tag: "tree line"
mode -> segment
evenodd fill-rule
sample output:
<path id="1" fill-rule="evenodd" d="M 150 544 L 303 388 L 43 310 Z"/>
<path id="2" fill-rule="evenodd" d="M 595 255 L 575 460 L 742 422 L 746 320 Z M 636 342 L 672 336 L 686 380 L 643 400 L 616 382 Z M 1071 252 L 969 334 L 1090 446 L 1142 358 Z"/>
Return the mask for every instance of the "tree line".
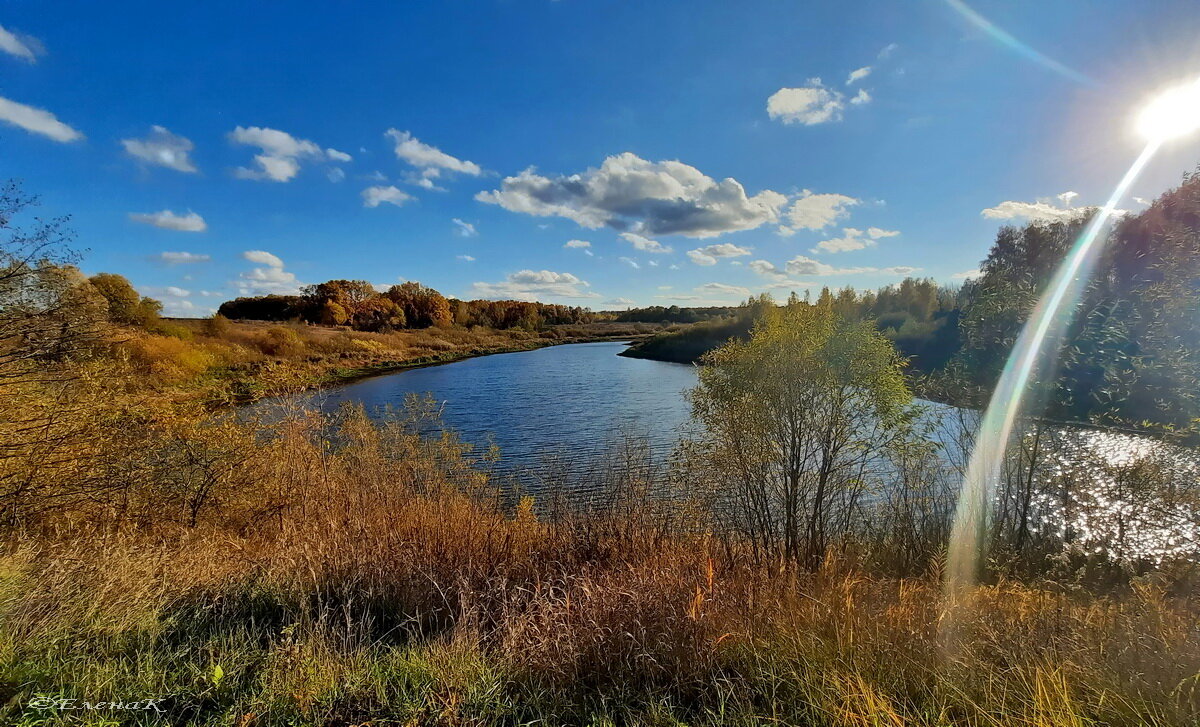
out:
<path id="1" fill-rule="evenodd" d="M 415 281 L 406 281 L 381 292 L 366 280 L 331 280 L 320 284 L 305 286 L 300 295 L 272 295 L 237 298 L 221 304 L 218 314 L 233 320 L 298 321 L 329 326 L 346 326 L 359 331 L 384 332 L 395 330 L 457 325 L 467 327 L 480 326 L 499 329 L 519 328 L 536 330 L 548 325 L 587 323 L 596 319 L 588 308 L 512 300 L 477 300 L 465 301 L 446 297 L 436 290 Z"/>

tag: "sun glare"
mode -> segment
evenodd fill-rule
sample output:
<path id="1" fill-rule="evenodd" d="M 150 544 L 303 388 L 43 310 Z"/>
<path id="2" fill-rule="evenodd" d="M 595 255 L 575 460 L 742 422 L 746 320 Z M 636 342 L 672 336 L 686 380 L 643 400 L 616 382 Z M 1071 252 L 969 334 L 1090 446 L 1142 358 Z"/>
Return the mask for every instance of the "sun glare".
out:
<path id="1" fill-rule="evenodd" d="M 1174 87 L 1165 91 L 1156 97 L 1139 113 L 1136 124 L 1137 130 L 1147 141 L 1160 142 L 1185 135 L 1200 128 L 1200 80 L 1195 82 Z"/>

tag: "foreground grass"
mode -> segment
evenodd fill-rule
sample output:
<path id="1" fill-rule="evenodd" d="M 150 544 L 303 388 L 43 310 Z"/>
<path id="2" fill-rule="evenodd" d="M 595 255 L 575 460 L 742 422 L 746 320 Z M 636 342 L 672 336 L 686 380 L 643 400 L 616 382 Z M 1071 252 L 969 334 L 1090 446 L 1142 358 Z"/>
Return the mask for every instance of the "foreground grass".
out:
<path id="1" fill-rule="evenodd" d="M 1146 577 L 1104 594 L 1046 584 L 1001 581 L 980 588 L 970 601 L 948 608 L 936 572 L 910 580 L 888 577 L 874 567 L 868 544 L 828 556 L 819 572 L 808 574 L 756 563 L 734 541 L 713 539 L 685 506 L 664 515 L 634 493 L 582 514 L 539 517 L 531 499 L 511 511 L 499 506 L 481 464 L 451 436 L 419 437 L 400 424 L 377 426 L 352 413 L 331 438 L 326 423 L 309 420 L 280 425 L 273 439 L 260 439 L 236 466 L 256 483 L 209 492 L 192 527 L 167 482 L 183 482 L 190 466 L 182 459 L 119 492 L 120 518 L 97 516 L 118 506 L 92 495 L 69 513 L 6 537 L 0 570 L 0 724 L 13 725 L 571 725 L 1193 725 L 1200 716 L 1200 603 L 1185 578 Z M 62 698 L 95 703 L 153 700 L 160 710 L 60 709 Z M 636 483 L 618 482 L 613 491 L 637 493 Z M 201 440 L 189 440 L 187 451 L 203 453 Z"/>
<path id="2" fill-rule="evenodd" d="M 1119 598 L 1094 599 L 1012 584 L 984 588 L 975 602 L 952 613 L 943 607 L 937 582 L 876 579 L 836 564 L 811 577 L 783 580 L 729 564 L 709 565 L 693 546 L 645 557 L 556 564 L 539 536 L 531 540 L 502 524 L 489 564 L 475 573 L 448 575 L 445 546 L 411 542 L 407 553 L 377 554 L 365 571 L 314 560 L 280 543 L 257 553 L 250 544 L 194 534 L 174 544 L 108 540 L 99 559 L 79 550 L 29 551 L 7 559 L 0 664 L 6 691 L 5 724 L 341 725 L 360 724 L 685 724 L 978 725 L 1194 724 L 1197 715 L 1195 606 L 1146 586 Z M 90 714 L 32 707 L 38 697 L 111 702 L 155 698 L 164 713 L 106 710 Z M 444 504 L 422 503 L 423 516 L 473 517 Z M 517 565 L 532 554 L 534 566 Z"/>

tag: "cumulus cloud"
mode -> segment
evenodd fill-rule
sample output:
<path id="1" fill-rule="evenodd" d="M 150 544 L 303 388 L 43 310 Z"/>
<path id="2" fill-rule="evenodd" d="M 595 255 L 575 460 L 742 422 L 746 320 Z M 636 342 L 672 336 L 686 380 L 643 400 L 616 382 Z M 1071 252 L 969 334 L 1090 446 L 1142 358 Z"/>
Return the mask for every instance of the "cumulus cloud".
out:
<path id="1" fill-rule="evenodd" d="M 462 254 L 456 255 L 456 259 L 458 259 L 467 262 L 473 262 L 477 259 L 471 255 Z"/>
<path id="2" fill-rule="evenodd" d="M 197 254 L 183 251 L 175 252 L 165 251 L 155 255 L 152 259 L 169 265 L 202 263 L 210 261 L 211 257 L 206 254 Z"/>
<path id="3" fill-rule="evenodd" d="M 457 234 L 463 237 L 474 237 L 478 235 L 476 227 L 472 224 L 458 218 L 453 218 L 452 222 L 455 226 L 455 230 Z"/>
<path id="4" fill-rule="evenodd" d="M 629 298 L 617 297 L 604 302 L 604 305 L 618 306 L 623 307 L 629 307 L 633 306 L 637 303 Z"/>
<path id="5" fill-rule="evenodd" d="M 566 248 L 590 248 L 592 244 L 588 241 L 576 239 L 572 239 L 565 243 L 563 247 Z"/>
<path id="6" fill-rule="evenodd" d="M 895 51 L 900 47 L 897 43 L 890 43 L 882 49 L 879 53 L 877 57 L 881 59 L 887 58 Z"/>
<path id="7" fill-rule="evenodd" d="M 30 36 L 21 35 L 0 26 L 0 50 L 28 63 L 35 63 L 38 56 L 44 54 L 43 46 L 37 39 Z"/>
<path id="8" fill-rule="evenodd" d="M 337 161 L 349 161 L 349 155 L 333 149 L 325 150 L 312 141 L 297 138 L 284 131 L 261 127 L 237 127 L 228 136 L 233 143 L 259 147 L 262 152 L 254 157 L 255 168 L 240 167 L 234 170 L 238 178 L 282 182 L 288 182 L 298 174 L 302 162 L 326 160 Z"/>
<path id="9" fill-rule="evenodd" d="M 823 85 L 820 78 L 811 78 L 807 86 L 791 88 L 782 88 L 768 98 L 767 109 L 769 117 L 790 124 L 815 125 L 828 122 L 836 122 L 842 119 L 844 107 L 844 95 Z"/>
<path id="10" fill-rule="evenodd" d="M 983 274 L 979 269 L 973 269 L 953 274 L 949 277 L 954 280 L 967 280 L 979 277 Z"/>
<path id="11" fill-rule="evenodd" d="M 863 79 L 870 75 L 872 71 L 872 66 L 865 66 L 852 71 L 849 75 L 846 82 L 847 85 L 852 85 L 858 81 Z"/>
<path id="12" fill-rule="evenodd" d="M 399 207 L 414 198 L 396 187 L 390 186 L 373 186 L 365 188 L 361 193 L 364 207 L 375 208 L 385 202 Z"/>
<path id="13" fill-rule="evenodd" d="M 876 227 L 871 227 L 864 231 L 854 228 L 843 228 L 843 233 L 841 237 L 829 239 L 818 243 L 811 251 L 815 253 L 819 251 L 834 253 L 858 250 L 875 246 L 878 240 L 899 235 L 899 231 L 886 230 Z"/>
<path id="14" fill-rule="evenodd" d="M 1007 201 L 981 211 L 982 216 L 989 219 L 1013 220 L 1022 219 L 1041 222 L 1065 221 L 1072 219 L 1091 208 L 1084 206 L 1073 206 L 1073 202 L 1079 195 L 1072 191 L 1067 191 L 1050 198 L 1040 198 L 1033 202 Z M 1127 211 L 1116 209 L 1115 214 L 1122 215 Z"/>
<path id="15" fill-rule="evenodd" d="M 855 96 L 850 99 L 849 103 L 853 105 L 862 105 L 870 102 L 872 98 L 866 89 L 859 89 Z"/>
<path id="16" fill-rule="evenodd" d="M 423 143 L 407 131 L 390 128 L 384 134 L 394 142 L 394 152 L 397 158 L 416 168 L 417 171 L 406 176 L 407 182 L 427 189 L 445 191 L 432 181 L 441 177 L 443 172 L 461 173 L 471 176 L 480 176 L 483 172 L 482 168 L 476 163 L 458 158 L 444 152 L 436 147 Z"/>
<path id="17" fill-rule="evenodd" d="M 299 283 L 294 274 L 285 270 L 283 261 L 277 256 L 269 252 L 260 250 L 252 250 L 241 253 L 244 259 L 260 266 L 240 274 L 239 278 L 230 283 L 241 295 L 294 294 L 299 291 Z"/>
<path id="18" fill-rule="evenodd" d="M 194 148 L 193 142 L 182 136 L 174 134 L 164 127 L 155 124 L 148 135 L 143 138 L 124 139 L 120 142 L 129 155 L 145 163 L 168 168 L 187 173 L 197 172 L 188 155 Z"/>
<path id="19" fill-rule="evenodd" d="M 66 124 L 58 120 L 53 113 L 4 98 L 0 96 L 0 120 L 21 128 L 33 133 L 42 135 L 59 142 L 72 142 L 84 138 L 83 134 Z"/>
<path id="20" fill-rule="evenodd" d="M 166 229 L 184 232 L 203 232 L 208 228 L 201 215 L 190 211 L 182 216 L 168 209 L 153 213 L 131 213 L 128 218 L 135 222 Z"/>
<path id="21" fill-rule="evenodd" d="M 568 176 L 544 177 L 531 168 L 503 180 L 501 189 L 476 194 L 476 200 L 501 206 L 511 211 L 542 217 L 555 216 L 567 218 L 586 228 L 593 229 L 605 226 L 646 236 L 672 234 L 701 238 L 717 236 L 727 232 L 752 229 L 776 220 L 787 197 L 769 189 L 749 197 L 742 185 L 732 178 L 716 181 L 693 167 L 678 161 L 651 162 L 628 152 L 606 158 L 601 166 Z"/>
<path id="22" fill-rule="evenodd" d="M 839 220 L 849 216 L 850 212 L 848 208 L 860 204 L 861 200 L 845 195 L 832 193 L 816 194 L 805 188 L 799 198 L 795 200 L 787 211 L 790 227 L 781 227 L 780 232 L 786 236 L 794 233 L 795 229 L 819 230 Z"/>
<path id="23" fill-rule="evenodd" d="M 477 282 L 471 286 L 469 297 L 497 300 L 508 299 L 526 301 L 544 301 L 554 299 L 581 299 L 602 297 L 588 290 L 589 283 L 570 273 L 542 270 L 538 271 L 526 269 L 508 275 L 505 280 L 497 283 Z"/>
<path id="24" fill-rule="evenodd" d="M 750 249 L 729 243 L 719 243 L 687 251 L 687 255 L 696 265 L 711 266 L 716 264 L 719 258 L 737 257 L 752 254 Z"/>
<path id="25" fill-rule="evenodd" d="M 623 239 L 633 245 L 636 250 L 656 254 L 662 254 L 674 252 L 671 247 L 663 245 L 658 241 L 633 233 L 626 232 L 618 235 Z"/>

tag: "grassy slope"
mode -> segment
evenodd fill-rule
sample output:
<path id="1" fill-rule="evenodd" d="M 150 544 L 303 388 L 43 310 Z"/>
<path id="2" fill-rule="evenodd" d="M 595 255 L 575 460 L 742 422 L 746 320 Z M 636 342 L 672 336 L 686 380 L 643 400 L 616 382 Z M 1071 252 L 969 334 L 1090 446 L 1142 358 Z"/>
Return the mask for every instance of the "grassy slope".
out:
<path id="1" fill-rule="evenodd" d="M 540 331 L 446 328 L 398 331 L 390 333 L 368 333 L 333 327 L 244 321 L 230 322 L 215 332 L 202 320 L 172 319 L 164 327 L 167 337 L 134 332 L 121 344 L 145 380 L 179 400 L 201 400 L 211 405 L 252 400 L 262 396 L 327 385 L 402 369 L 450 362 L 480 355 L 529 350 L 550 345 L 596 341 L 637 339 L 660 327 L 650 324 L 597 323 L 548 327 Z"/>

